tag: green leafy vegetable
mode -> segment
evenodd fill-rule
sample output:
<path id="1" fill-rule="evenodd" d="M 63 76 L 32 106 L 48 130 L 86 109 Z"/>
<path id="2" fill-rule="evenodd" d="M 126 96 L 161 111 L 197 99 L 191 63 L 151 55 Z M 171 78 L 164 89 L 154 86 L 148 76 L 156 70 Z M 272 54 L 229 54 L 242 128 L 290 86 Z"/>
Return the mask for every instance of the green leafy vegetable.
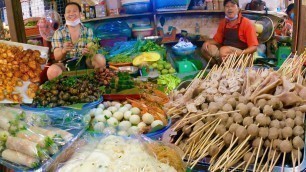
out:
<path id="1" fill-rule="evenodd" d="M 173 90 L 179 85 L 181 81 L 180 78 L 176 77 L 175 75 L 169 74 L 167 75 L 160 75 L 157 80 L 157 84 L 160 85 L 165 85 L 167 87 L 166 92 L 167 93 L 171 92 Z"/>
<path id="2" fill-rule="evenodd" d="M 128 63 L 132 62 L 132 57 L 131 59 L 128 55 L 122 54 L 118 54 L 118 55 L 110 59 L 110 62 L 117 63 Z"/>

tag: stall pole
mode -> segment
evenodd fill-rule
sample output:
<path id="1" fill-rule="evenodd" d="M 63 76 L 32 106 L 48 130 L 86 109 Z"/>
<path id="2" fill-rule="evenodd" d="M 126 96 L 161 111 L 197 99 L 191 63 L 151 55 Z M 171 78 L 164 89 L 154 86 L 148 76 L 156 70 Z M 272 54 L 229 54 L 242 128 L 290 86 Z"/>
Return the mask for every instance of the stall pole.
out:
<path id="1" fill-rule="evenodd" d="M 20 0 L 5 0 L 6 7 L 7 11 L 7 17 L 10 30 L 10 32 L 11 40 L 17 42 L 26 43 L 25 27 L 24 24 L 23 18 L 21 5 Z"/>

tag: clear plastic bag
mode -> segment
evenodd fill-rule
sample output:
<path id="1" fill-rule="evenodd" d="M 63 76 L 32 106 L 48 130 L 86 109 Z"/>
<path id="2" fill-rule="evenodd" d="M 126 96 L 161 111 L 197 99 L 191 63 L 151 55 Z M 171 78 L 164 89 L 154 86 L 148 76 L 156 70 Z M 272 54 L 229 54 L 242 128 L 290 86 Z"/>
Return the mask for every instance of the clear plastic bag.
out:
<path id="1" fill-rule="evenodd" d="M 108 22 L 104 22 L 100 24 L 96 25 L 94 32 L 97 38 L 102 39 L 114 38 L 119 37 L 126 37 L 130 38 L 132 32 L 128 24 L 124 21 L 112 21 Z"/>
<path id="2" fill-rule="evenodd" d="M 0 130 L 0 163 L 8 167 L 17 171 L 26 171 L 32 169 L 38 169 L 42 170 L 48 167 L 56 157 L 56 155 L 80 136 L 80 133 L 84 132 L 84 128 L 77 130 L 68 126 L 60 126 L 60 127 L 52 125 L 54 123 L 50 117 L 44 113 L 25 111 L 19 108 L 1 106 L 0 109 Z"/>
<path id="3" fill-rule="evenodd" d="M 164 145 L 161 149 L 166 150 L 160 159 L 160 153 L 154 149 L 162 144 L 151 140 L 145 137 L 143 139 L 141 136 L 130 138 L 120 136 L 108 135 L 85 135 L 82 140 L 86 140 L 86 144 L 74 150 L 74 153 L 69 160 L 58 165 L 57 172 L 74 171 L 93 171 L 97 170 L 102 171 L 144 171 L 148 172 L 163 171 L 171 172 L 178 171 L 184 171 L 185 167 L 179 155 L 176 150 L 168 146 Z M 180 164 L 177 171 L 171 164 Z M 170 158 L 172 154 L 177 158 Z"/>

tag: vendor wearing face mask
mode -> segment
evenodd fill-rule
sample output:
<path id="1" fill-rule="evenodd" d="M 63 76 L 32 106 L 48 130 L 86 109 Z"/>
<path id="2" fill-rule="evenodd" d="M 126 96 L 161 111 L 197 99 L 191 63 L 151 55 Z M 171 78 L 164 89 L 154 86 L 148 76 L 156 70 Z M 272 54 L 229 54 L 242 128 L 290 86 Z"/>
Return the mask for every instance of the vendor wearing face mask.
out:
<path id="1" fill-rule="evenodd" d="M 99 68 L 105 66 L 105 58 L 102 56 L 94 56 L 92 59 L 88 58 L 83 58 L 77 66 L 77 64 L 80 58 L 85 55 L 89 52 L 87 45 L 93 38 L 93 32 L 91 29 L 87 28 L 82 24 L 80 20 L 81 16 L 81 6 L 77 3 L 71 2 L 66 4 L 65 11 L 65 16 L 66 24 L 55 32 L 51 41 L 55 60 L 59 62 L 50 66 L 47 72 L 48 79 L 50 80 L 62 74 L 63 71 L 70 70 L 74 70 L 88 68 Z"/>
<path id="2" fill-rule="evenodd" d="M 257 51 L 258 42 L 254 26 L 250 20 L 241 15 L 238 0 L 224 0 L 225 14 L 225 19 L 221 20 L 217 32 L 213 38 L 213 39 L 207 41 L 203 44 L 202 49 L 202 53 L 205 59 L 208 61 L 211 59 L 211 64 L 220 64 L 224 60 L 225 60 L 228 55 L 236 52 L 239 57 L 242 53 L 247 54 L 251 54 Z"/>
<path id="3" fill-rule="evenodd" d="M 293 3 L 289 5 L 286 10 L 287 18 L 285 21 L 285 25 L 282 30 L 282 35 L 285 36 L 292 36 L 293 28 L 294 12 L 294 5 Z"/>

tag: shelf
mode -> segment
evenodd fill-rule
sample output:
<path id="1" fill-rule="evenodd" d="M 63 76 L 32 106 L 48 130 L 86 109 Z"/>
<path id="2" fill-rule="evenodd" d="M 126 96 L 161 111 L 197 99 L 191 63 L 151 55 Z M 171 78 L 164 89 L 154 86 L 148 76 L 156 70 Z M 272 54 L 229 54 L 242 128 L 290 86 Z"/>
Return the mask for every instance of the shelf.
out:
<path id="1" fill-rule="evenodd" d="M 114 19 L 126 18 L 130 17 L 145 16 L 149 16 L 153 14 L 150 11 L 149 13 L 133 14 L 125 14 L 113 16 L 108 16 L 100 18 L 96 18 L 90 19 L 82 20 L 82 22 L 90 22 L 103 20 Z"/>
<path id="2" fill-rule="evenodd" d="M 166 11 L 156 12 L 157 15 L 168 14 L 185 14 L 200 13 L 206 13 L 204 14 L 209 13 L 224 13 L 224 10 L 187 10 L 183 11 Z"/>

